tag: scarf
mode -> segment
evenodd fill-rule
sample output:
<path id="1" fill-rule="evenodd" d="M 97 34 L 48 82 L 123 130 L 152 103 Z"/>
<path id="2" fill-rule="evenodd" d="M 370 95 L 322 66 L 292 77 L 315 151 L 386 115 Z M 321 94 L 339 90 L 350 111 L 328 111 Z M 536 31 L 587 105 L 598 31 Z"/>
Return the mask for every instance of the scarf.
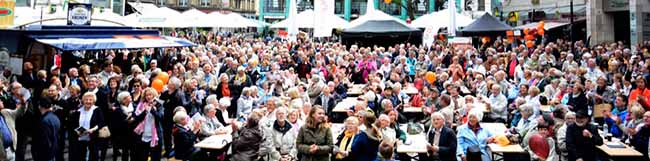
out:
<path id="1" fill-rule="evenodd" d="M 340 151 L 351 151 L 352 144 L 354 140 L 356 134 L 350 131 L 345 130 L 347 131 L 344 132 L 344 136 L 341 140 L 339 147 Z M 345 157 L 339 153 L 339 154 L 336 155 L 336 159 L 342 159 Z"/>
<path id="2" fill-rule="evenodd" d="M 155 121 L 151 121 L 153 125 L 151 125 L 152 130 L 151 128 L 152 133 L 150 145 L 151 147 L 155 147 L 156 146 L 158 142 L 157 129 Z M 136 128 L 134 130 L 135 133 L 139 135 L 142 135 L 144 131 L 145 123 L 150 121 L 147 119 L 151 119 L 150 117 L 146 117 L 145 115 L 145 120 L 144 120 L 138 124 Z M 137 108 L 135 112 L 136 115 L 140 115 L 145 109 L 144 101 L 140 103 L 139 103 Z"/>
<path id="3" fill-rule="evenodd" d="M 223 97 L 230 97 L 231 93 L 230 92 L 228 83 L 222 83 L 222 90 L 221 90 Z"/>

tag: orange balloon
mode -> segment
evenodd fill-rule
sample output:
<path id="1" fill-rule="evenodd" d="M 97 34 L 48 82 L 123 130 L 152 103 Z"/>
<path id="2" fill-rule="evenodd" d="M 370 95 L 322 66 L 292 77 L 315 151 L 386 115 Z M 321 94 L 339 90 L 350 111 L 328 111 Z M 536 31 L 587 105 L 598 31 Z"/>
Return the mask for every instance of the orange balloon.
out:
<path id="1" fill-rule="evenodd" d="M 512 31 L 506 31 L 506 35 L 509 36 L 514 36 L 514 32 Z"/>
<path id="2" fill-rule="evenodd" d="M 525 35 L 528 35 L 529 33 L 529 29 L 528 28 L 524 28 L 523 32 L 524 32 Z"/>
<path id="3" fill-rule="evenodd" d="M 539 30 L 541 29 L 538 29 L 537 34 L 541 36 L 543 36 L 545 32 L 545 30 L 543 29 Z"/>
<path id="4" fill-rule="evenodd" d="M 157 75 L 156 79 L 158 79 L 162 80 L 162 81 L 165 85 L 168 81 L 169 79 L 169 74 L 165 72 L 161 72 Z"/>
<path id="5" fill-rule="evenodd" d="M 534 47 L 535 43 L 532 41 L 527 41 L 526 44 L 527 47 L 530 48 Z"/>
<path id="6" fill-rule="evenodd" d="M 431 84 L 433 84 L 433 83 L 436 79 L 435 73 L 430 71 L 425 74 L 425 78 L 427 81 L 428 82 Z"/>
<path id="7" fill-rule="evenodd" d="M 391 0 L 384 0 L 384 3 L 389 4 L 391 3 Z"/>
<path id="8" fill-rule="evenodd" d="M 153 81 L 151 87 L 152 85 L 152 89 L 153 88 L 160 93 L 161 92 L 162 92 L 164 85 L 163 81 L 159 79 L 157 79 Z"/>

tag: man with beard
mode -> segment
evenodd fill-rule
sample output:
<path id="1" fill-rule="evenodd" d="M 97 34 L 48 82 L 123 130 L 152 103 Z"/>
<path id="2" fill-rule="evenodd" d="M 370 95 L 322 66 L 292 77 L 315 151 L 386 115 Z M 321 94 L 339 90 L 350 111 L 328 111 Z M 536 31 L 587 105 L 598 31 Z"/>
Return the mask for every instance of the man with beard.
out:
<path id="1" fill-rule="evenodd" d="M 595 161 L 597 152 L 596 147 L 603 144 L 603 140 L 598 132 L 598 128 L 594 125 L 589 123 L 590 118 L 587 114 L 587 111 L 581 111 L 576 112 L 576 123 L 568 126 L 566 138 L 567 148 L 570 151 L 568 156 L 570 161 Z"/>

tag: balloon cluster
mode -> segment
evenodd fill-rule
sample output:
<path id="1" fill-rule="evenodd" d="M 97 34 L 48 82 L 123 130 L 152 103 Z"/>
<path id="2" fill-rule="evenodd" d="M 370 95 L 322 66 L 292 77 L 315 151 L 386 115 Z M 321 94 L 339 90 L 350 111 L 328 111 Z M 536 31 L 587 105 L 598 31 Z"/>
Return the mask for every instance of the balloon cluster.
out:
<path id="1" fill-rule="evenodd" d="M 169 79 L 169 74 L 165 72 L 160 72 L 157 76 L 155 80 L 153 81 L 151 85 L 152 87 L 153 88 L 160 93 L 163 91 L 165 83 L 166 85 Z"/>

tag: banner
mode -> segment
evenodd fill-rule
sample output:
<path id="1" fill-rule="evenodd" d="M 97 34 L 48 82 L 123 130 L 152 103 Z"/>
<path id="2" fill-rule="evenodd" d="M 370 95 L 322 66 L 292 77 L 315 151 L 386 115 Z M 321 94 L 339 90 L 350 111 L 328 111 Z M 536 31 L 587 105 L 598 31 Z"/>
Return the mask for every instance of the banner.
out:
<path id="1" fill-rule="evenodd" d="M 423 42 L 425 45 L 425 47 L 429 48 L 433 43 L 435 40 L 436 31 L 433 30 L 435 29 L 431 26 L 427 26 L 423 34 Z"/>
<path id="2" fill-rule="evenodd" d="M 0 0 L 0 28 L 7 28 L 13 25 L 14 17 L 15 0 Z"/>
<path id="3" fill-rule="evenodd" d="M 333 0 L 316 0 L 314 4 L 314 37 L 330 37 L 332 34 L 332 30 L 333 28 L 329 24 L 333 23 L 330 15 L 334 15 L 335 1 Z"/>
<path id="4" fill-rule="evenodd" d="M 69 3 L 68 6 L 67 25 L 90 25 L 91 23 L 92 9 L 92 4 L 74 3 Z"/>

